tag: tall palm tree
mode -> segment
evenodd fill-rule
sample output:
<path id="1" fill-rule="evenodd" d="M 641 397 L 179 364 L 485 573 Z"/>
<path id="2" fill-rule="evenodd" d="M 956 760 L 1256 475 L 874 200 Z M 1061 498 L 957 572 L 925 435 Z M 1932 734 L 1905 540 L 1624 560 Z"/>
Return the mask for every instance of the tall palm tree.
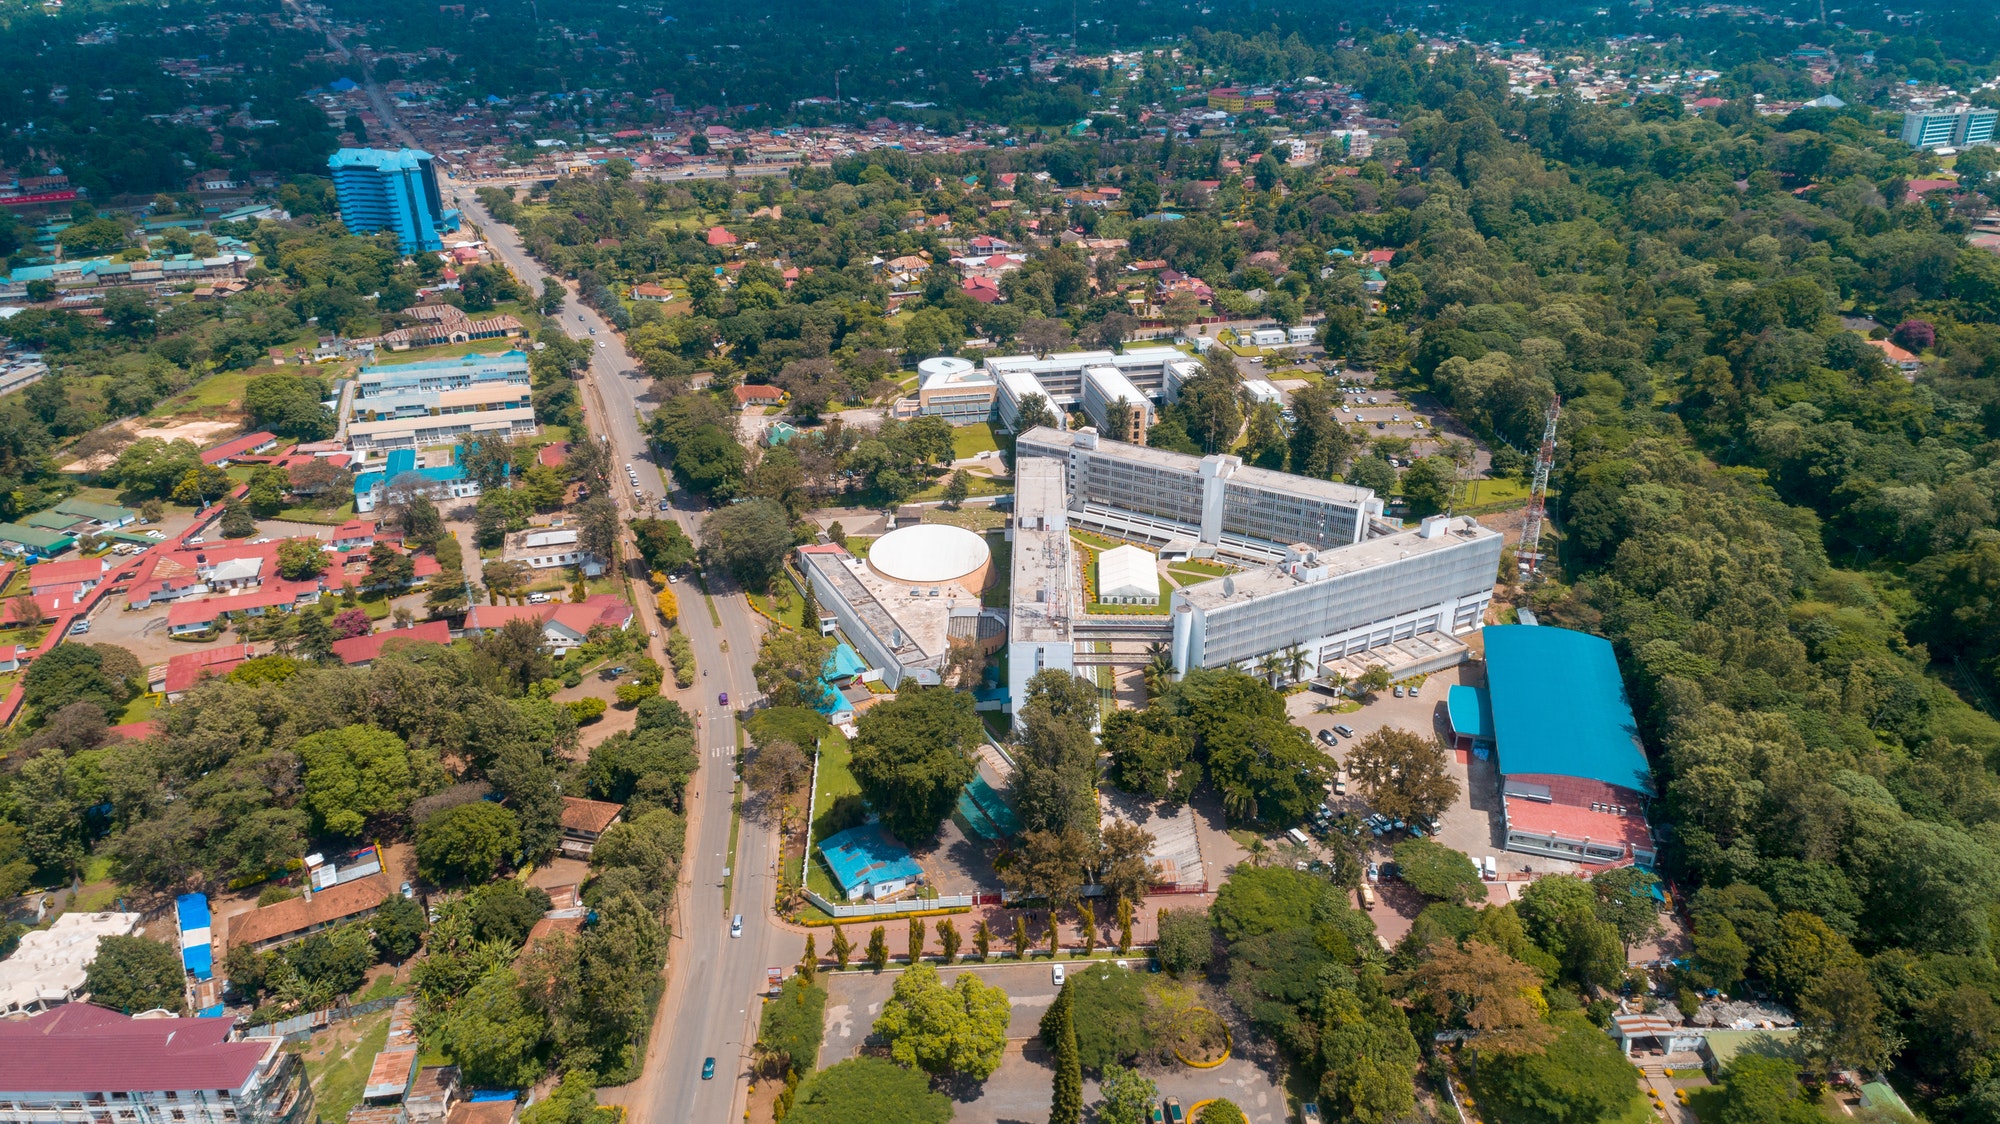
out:
<path id="1" fill-rule="evenodd" d="M 1256 665 L 1257 674 L 1266 680 L 1267 685 L 1275 688 L 1284 671 L 1284 664 L 1282 658 L 1275 652 L 1260 657 Z"/>
<path id="2" fill-rule="evenodd" d="M 1289 673 L 1290 680 L 1296 682 L 1303 678 L 1303 670 L 1307 662 L 1306 652 L 1297 644 L 1291 644 L 1285 650 L 1282 657 Z"/>
<path id="3" fill-rule="evenodd" d="M 1156 641 L 1148 644 L 1146 648 L 1148 660 L 1142 671 L 1143 684 L 1149 698 L 1158 697 L 1165 689 L 1173 673 L 1172 657 L 1168 645 Z"/>

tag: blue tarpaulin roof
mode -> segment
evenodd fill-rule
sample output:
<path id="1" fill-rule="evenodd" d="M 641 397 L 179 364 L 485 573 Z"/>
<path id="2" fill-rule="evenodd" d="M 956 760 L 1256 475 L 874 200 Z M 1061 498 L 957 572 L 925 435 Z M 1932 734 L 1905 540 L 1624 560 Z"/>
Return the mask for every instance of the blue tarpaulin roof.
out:
<path id="1" fill-rule="evenodd" d="M 1636 726 L 1610 643 L 1603 638 L 1554 626 L 1489 626 L 1483 630 L 1488 664 L 1488 686 L 1500 771 L 1504 775 L 1548 775 L 1586 778 L 1651 794 L 1654 790 L 1647 758 L 1638 740 Z"/>
<path id="2" fill-rule="evenodd" d="M 1452 685 L 1447 694 L 1447 710 L 1453 733 L 1477 742 L 1490 742 L 1494 739 L 1493 721 L 1489 696 L 1485 689 L 1464 685 Z"/>
<path id="3" fill-rule="evenodd" d="M 213 1018 L 224 1017 L 226 1013 L 225 1004 L 217 1003 L 198 1011 L 196 1017 L 203 1018 Z"/>
<path id="4" fill-rule="evenodd" d="M 182 955 L 185 969 L 198 980 L 207 981 L 213 977 L 212 915 L 205 895 L 194 893 L 179 896 L 176 900 L 177 919 L 181 935 Z"/>
<path id="5" fill-rule="evenodd" d="M 833 875 L 844 891 L 849 893 L 866 886 L 890 881 L 920 879 L 924 873 L 907 848 L 897 842 L 877 823 L 870 823 L 832 835 L 821 842 L 821 850 Z"/>

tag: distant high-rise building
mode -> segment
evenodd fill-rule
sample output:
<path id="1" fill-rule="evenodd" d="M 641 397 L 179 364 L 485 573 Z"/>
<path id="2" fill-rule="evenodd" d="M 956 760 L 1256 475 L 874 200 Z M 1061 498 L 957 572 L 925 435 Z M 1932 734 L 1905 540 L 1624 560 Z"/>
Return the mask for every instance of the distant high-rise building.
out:
<path id="1" fill-rule="evenodd" d="M 341 219 L 351 233 L 368 234 L 384 230 L 394 231 L 403 253 L 443 249 L 439 232 L 456 228 L 457 212 L 445 210 L 437 181 L 433 157 L 425 151 L 407 148 L 394 150 L 342 148 L 327 161 L 337 194 Z"/>
<path id="2" fill-rule="evenodd" d="M 1901 137 L 1905 143 L 1920 149 L 1947 147 L 1960 148 L 1994 143 L 2000 120 L 2000 110 L 1982 108 L 1963 107 L 1953 110 L 1909 111 L 1905 113 Z"/>

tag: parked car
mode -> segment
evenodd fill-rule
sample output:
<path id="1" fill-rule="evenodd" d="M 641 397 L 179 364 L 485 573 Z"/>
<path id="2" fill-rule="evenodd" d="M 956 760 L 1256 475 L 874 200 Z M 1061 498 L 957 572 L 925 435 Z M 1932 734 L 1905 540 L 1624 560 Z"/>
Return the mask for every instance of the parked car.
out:
<path id="1" fill-rule="evenodd" d="M 1177 1098 L 1169 1096 L 1166 1100 L 1166 1111 L 1169 1124 L 1185 1124 L 1186 1120 L 1185 1112 Z"/>
<path id="2" fill-rule="evenodd" d="M 78 619 L 72 624 L 68 630 L 68 635 L 80 635 L 88 633 L 91 627 L 90 622 L 86 619 Z"/>
<path id="3" fill-rule="evenodd" d="M 1405 692 L 1403 687 L 1400 685 L 1393 686 L 1393 696 L 1397 698 L 1403 698 Z"/>
<path id="4" fill-rule="evenodd" d="M 548 603 L 551 599 L 549 595 L 545 593 L 534 593 L 529 595 L 528 600 L 529 604 L 539 604 Z"/>
<path id="5" fill-rule="evenodd" d="M 1338 745 L 1338 740 L 1330 730 L 1320 730 L 1317 735 L 1318 740 L 1330 747 Z"/>
<path id="6" fill-rule="evenodd" d="M 1333 728 L 1334 732 L 1345 738 L 1352 738 L 1355 736 L 1353 730 L 1348 726 L 1344 724 L 1336 724 Z"/>
<path id="7" fill-rule="evenodd" d="M 1413 699 L 1420 697 L 1420 687 L 1413 685 L 1408 688 L 1408 696 Z"/>
<path id="8" fill-rule="evenodd" d="M 1065 976 L 1065 970 L 1063 964 L 1057 963 L 1052 966 L 1052 982 L 1055 986 L 1060 987 L 1064 984 Z"/>
<path id="9" fill-rule="evenodd" d="M 415 891 L 412 883 L 408 881 L 403 881 L 399 889 L 401 896 L 407 899 L 415 899 Z"/>

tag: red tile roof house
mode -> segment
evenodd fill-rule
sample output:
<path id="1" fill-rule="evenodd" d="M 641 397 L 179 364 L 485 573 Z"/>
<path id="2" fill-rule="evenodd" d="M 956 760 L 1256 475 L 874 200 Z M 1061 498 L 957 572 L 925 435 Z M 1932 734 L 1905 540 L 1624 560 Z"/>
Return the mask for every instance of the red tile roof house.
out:
<path id="1" fill-rule="evenodd" d="M 255 656 L 253 646 L 237 644 L 172 656 L 162 669 L 156 669 L 149 686 L 153 691 L 165 694 L 169 702 L 174 701 L 205 678 L 225 676 L 237 666 Z"/>
<path id="2" fill-rule="evenodd" d="M 6 673 L 18 670 L 23 664 L 23 658 L 27 650 L 19 645 L 0 645 L 0 673 Z"/>
<path id="3" fill-rule="evenodd" d="M 308 897 L 294 898 L 239 914 L 229 920 L 225 949 L 246 946 L 261 951 L 280 946 L 355 919 L 372 915 L 391 895 L 392 889 L 386 876 L 376 874 L 314 892 Z"/>
<path id="4" fill-rule="evenodd" d="M 478 634 L 498 630 L 513 620 L 529 620 L 542 624 L 545 645 L 558 657 L 586 641 L 590 629 L 599 625 L 619 631 L 629 627 L 633 617 L 632 609 L 623 599 L 611 594 L 597 594 L 580 603 L 554 603 L 521 606 L 505 605 L 478 605 L 469 610 L 464 622 L 463 633 Z"/>
<path id="5" fill-rule="evenodd" d="M 376 538 L 376 524 L 370 520 L 354 519 L 343 524 L 335 530 L 328 544 L 335 551 L 343 553 L 359 550 L 366 550 L 372 546 Z"/>
<path id="6" fill-rule="evenodd" d="M 753 406 L 782 404 L 785 396 L 783 391 L 778 387 L 766 385 L 741 385 L 732 389 L 740 409 L 747 409 Z"/>
<path id="7" fill-rule="evenodd" d="M 709 246 L 716 247 L 735 245 L 738 241 L 737 237 L 723 227 L 718 225 L 709 229 L 706 233 L 706 241 Z"/>
<path id="8" fill-rule="evenodd" d="M 169 609 L 167 619 L 169 636 L 186 636 L 207 633 L 217 627 L 223 615 L 223 608 L 217 603 L 205 599 L 189 602 L 173 604 Z"/>
<path id="9" fill-rule="evenodd" d="M 37 595 L 60 591 L 67 587 L 78 587 L 80 592 L 86 592 L 100 583 L 109 568 L 109 562 L 96 558 L 79 558 L 35 564 L 29 568 L 30 591 Z"/>
<path id="10" fill-rule="evenodd" d="M 385 652 L 420 644 L 449 645 L 452 641 L 448 623 L 441 621 L 427 621 L 409 628 L 392 630 L 336 641 L 332 645 L 333 654 L 349 667 L 365 668 Z"/>
<path id="11" fill-rule="evenodd" d="M 1868 343 L 1880 351 L 1885 362 L 1894 367 L 1912 381 L 1921 368 L 1921 361 L 1918 356 L 1888 340 L 1869 340 Z M 43 566 L 36 566 L 34 570 L 40 570 Z M 56 564 L 45 562 L 44 566 Z"/>
<path id="12" fill-rule="evenodd" d="M 589 858 L 600 836 L 622 816 L 623 808 L 621 804 L 569 797 L 563 798 L 561 851 L 565 854 L 577 858 Z"/>
<path id="13" fill-rule="evenodd" d="M 0 1102 L 56 1105 L 92 1102 L 103 1107 L 30 1113 L 47 1119 L 112 1120 L 115 1106 L 118 1120 L 166 1120 L 170 1112 L 192 1124 L 222 1124 L 224 1120 L 283 1121 L 311 1119 L 315 1107 L 302 1064 L 278 1036 L 232 1041 L 233 1019 L 133 1018 L 90 1003 L 71 1003 L 21 1019 L 0 1021 Z"/>
<path id="14" fill-rule="evenodd" d="M 274 448 L 279 440 L 273 433 L 261 431 L 224 442 L 205 451 L 200 455 L 205 464 L 227 467 L 233 457 L 259 454 Z"/>
<path id="15" fill-rule="evenodd" d="M 971 298 L 983 304 L 991 304 L 999 302 L 1003 297 L 999 284 L 991 278 L 976 277 L 964 279 L 961 283 L 962 291 Z"/>

